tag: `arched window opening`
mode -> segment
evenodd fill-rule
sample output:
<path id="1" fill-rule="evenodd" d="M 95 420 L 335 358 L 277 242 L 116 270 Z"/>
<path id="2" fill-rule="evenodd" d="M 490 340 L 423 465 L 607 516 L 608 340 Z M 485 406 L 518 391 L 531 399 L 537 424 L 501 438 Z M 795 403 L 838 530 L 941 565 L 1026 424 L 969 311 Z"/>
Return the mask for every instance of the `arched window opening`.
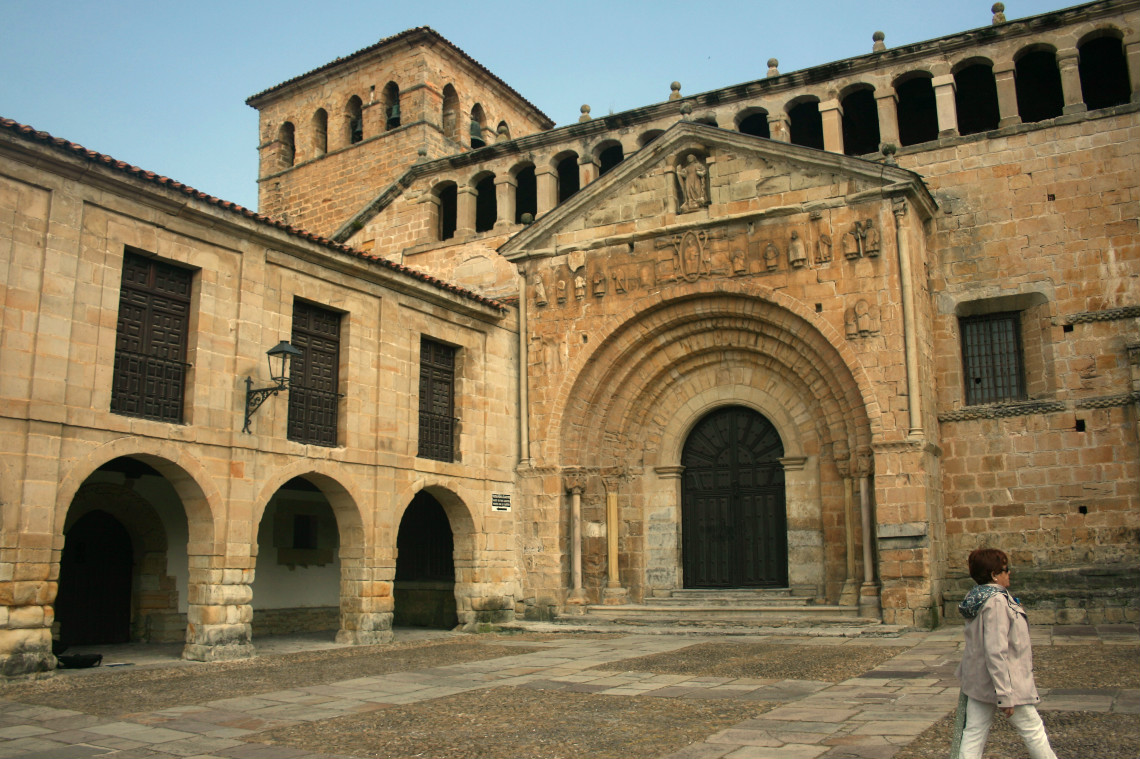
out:
<path id="1" fill-rule="evenodd" d="M 483 138 L 483 131 L 485 119 L 483 110 L 479 104 L 475 104 L 472 109 L 469 132 L 470 138 L 470 145 L 473 149 L 483 148 L 487 144 Z"/>
<path id="2" fill-rule="evenodd" d="M 1092 110 L 1124 104 L 1130 101 L 1131 88 L 1126 60 L 1123 51 L 1121 40 L 1113 37 L 1103 36 L 1088 41 L 1079 47 L 1079 72 L 1084 101 L 1088 109 Z"/>
<path id="3" fill-rule="evenodd" d="M 425 491 L 420 491 L 411 502 L 402 517 L 397 535 L 397 553 L 393 595 L 394 599 L 393 625 L 453 629 L 458 623 L 454 586 L 455 582 L 454 539 L 449 519 L 439 501 Z"/>
<path id="4" fill-rule="evenodd" d="M 312 121 L 313 145 L 315 155 L 324 155 L 327 151 L 327 139 L 328 115 L 326 109 L 320 108 L 314 114 Z"/>
<path id="5" fill-rule="evenodd" d="M 362 100 L 357 96 L 353 96 L 348 102 L 346 109 L 346 127 L 347 131 L 346 140 L 347 144 L 356 144 L 363 140 L 363 131 Z"/>
<path id="6" fill-rule="evenodd" d="M 501 142 L 511 140 L 511 135 L 509 125 L 504 121 L 500 121 L 496 128 L 496 140 Z"/>
<path id="7" fill-rule="evenodd" d="M 900 144 L 904 146 L 917 144 L 938 139 L 938 125 L 936 101 L 931 77 L 927 74 L 913 77 L 895 85 L 898 102 L 897 109 L 898 127 Z"/>
<path id="8" fill-rule="evenodd" d="M 995 129 L 999 126 L 1000 115 L 995 78 L 991 66 L 987 64 L 977 63 L 963 68 L 954 73 L 956 110 L 959 133 L 963 135 L 975 134 Z"/>
<path id="9" fill-rule="evenodd" d="M 606 148 L 599 153 L 599 176 L 603 175 L 616 166 L 624 160 L 624 154 L 621 144 L 615 144 Z"/>
<path id="10" fill-rule="evenodd" d="M 454 238 L 457 226 L 457 186 L 453 183 L 449 182 L 436 189 L 435 193 L 438 199 L 438 228 L 439 240 L 443 241 Z"/>
<path id="11" fill-rule="evenodd" d="M 449 84 L 444 87 L 442 103 L 442 128 L 445 137 L 456 142 L 460 142 L 459 125 L 459 102 L 457 93 L 453 85 Z"/>
<path id="12" fill-rule="evenodd" d="M 1039 122 L 1059 116 L 1063 113 L 1064 100 L 1060 75 L 1054 51 L 1049 50 L 1034 50 L 1017 59 L 1015 71 L 1018 110 L 1022 123 Z"/>
<path id="13" fill-rule="evenodd" d="M 530 214 L 533 220 L 537 215 L 537 185 L 535 168 L 531 165 L 519 170 L 515 173 L 516 185 L 515 223 L 522 223 L 524 214 Z"/>
<path id="14" fill-rule="evenodd" d="M 287 121 L 282 124 L 278 132 L 279 154 L 281 168 L 293 167 L 295 160 L 295 143 L 294 139 L 295 129 L 292 123 Z"/>
<path id="15" fill-rule="evenodd" d="M 385 130 L 391 130 L 397 128 L 401 125 L 400 98 L 400 92 L 398 86 L 395 82 L 389 82 L 385 87 L 383 93 L 383 103 L 385 119 Z"/>
<path id="16" fill-rule="evenodd" d="M 580 188 L 580 182 L 577 155 L 572 154 L 558 162 L 556 167 L 558 176 L 558 203 L 563 202 L 573 196 Z"/>
<path id="17" fill-rule="evenodd" d="M 495 177 L 492 173 L 480 179 L 475 185 L 476 194 L 476 209 L 475 232 L 483 232 L 491 230 L 495 225 L 497 218 L 497 204 L 495 184 Z"/>
<path id="18" fill-rule="evenodd" d="M 842 113 L 842 124 L 845 154 L 856 156 L 875 152 L 879 149 L 880 135 L 877 107 L 872 88 L 861 88 L 850 93 L 841 101 Z"/>
<path id="19" fill-rule="evenodd" d="M 768 119 L 768 114 L 763 112 L 757 112 L 749 115 L 740 121 L 738 131 L 744 134 L 760 137 L 767 138 L 771 137 Z"/>
<path id="20" fill-rule="evenodd" d="M 644 147 L 663 134 L 663 130 L 651 130 L 640 135 L 638 142 L 640 147 Z"/>
<path id="21" fill-rule="evenodd" d="M 790 126 L 790 143 L 819 149 L 824 149 L 822 121 L 818 106 L 818 100 L 800 102 L 788 111 Z"/>

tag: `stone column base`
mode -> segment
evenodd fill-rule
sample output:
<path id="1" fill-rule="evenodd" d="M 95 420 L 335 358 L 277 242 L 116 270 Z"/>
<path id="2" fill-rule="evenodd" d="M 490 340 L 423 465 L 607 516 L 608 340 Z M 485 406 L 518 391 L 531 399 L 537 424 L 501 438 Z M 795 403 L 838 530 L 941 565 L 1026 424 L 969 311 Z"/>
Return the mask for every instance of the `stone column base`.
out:
<path id="1" fill-rule="evenodd" d="M 213 645 L 196 643 L 189 643 L 183 648 L 182 658 L 186 660 L 205 662 L 230 661 L 251 658 L 256 654 L 253 644 L 248 642 L 241 643 L 234 643 Z"/>
<path id="2" fill-rule="evenodd" d="M 394 638 L 394 634 L 390 629 L 386 630 L 377 630 L 369 631 L 340 629 L 337 633 L 336 638 L 336 642 L 340 644 L 357 645 L 371 645 L 384 644 L 392 642 Z"/>
<path id="3" fill-rule="evenodd" d="M 853 580 L 849 580 L 844 583 L 839 599 L 839 605 L 846 606 L 857 606 L 859 602 L 859 586 L 857 582 Z"/>
<path id="4" fill-rule="evenodd" d="M 602 603 L 606 605 L 622 605 L 628 603 L 628 592 L 624 587 L 607 587 L 603 589 L 602 596 Z"/>
<path id="5" fill-rule="evenodd" d="M 878 587 L 873 583 L 863 583 L 860 589 L 859 604 L 859 608 L 860 616 L 864 617 L 882 619 L 882 614 L 881 601 Z"/>

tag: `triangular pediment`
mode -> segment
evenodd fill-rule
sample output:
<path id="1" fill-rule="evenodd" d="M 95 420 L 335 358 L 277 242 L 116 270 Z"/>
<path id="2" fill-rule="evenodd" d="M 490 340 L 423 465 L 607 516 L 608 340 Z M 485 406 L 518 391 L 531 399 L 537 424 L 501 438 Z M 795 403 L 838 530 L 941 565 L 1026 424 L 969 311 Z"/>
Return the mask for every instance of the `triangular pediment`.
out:
<path id="1" fill-rule="evenodd" d="M 923 217 L 932 214 L 936 206 L 919 175 L 898 167 L 757 137 L 692 122 L 680 122 L 518 234 L 499 249 L 500 254 L 515 261 L 560 254 L 564 249 L 582 249 L 584 240 L 589 247 L 602 247 L 623 238 L 742 221 L 754 222 L 897 197 L 908 198 Z"/>

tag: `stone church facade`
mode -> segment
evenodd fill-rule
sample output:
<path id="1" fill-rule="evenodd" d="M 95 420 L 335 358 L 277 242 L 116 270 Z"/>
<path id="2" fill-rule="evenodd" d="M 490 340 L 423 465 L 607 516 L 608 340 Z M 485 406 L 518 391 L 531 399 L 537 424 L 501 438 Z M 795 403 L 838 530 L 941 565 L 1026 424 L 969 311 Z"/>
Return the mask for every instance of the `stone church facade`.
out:
<path id="1" fill-rule="evenodd" d="M 250 655 L 260 633 L 335 627 L 342 642 L 384 642 L 395 624 L 479 625 L 650 605 L 681 590 L 782 590 L 808 607 L 900 625 L 932 626 L 964 583 L 965 554 L 983 544 L 1007 550 L 1042 621 L 1137 621 L 1140 347 L 1140 1 L 1111 0 L 980 29 L 893 49 L 877 34 L 870 54 L 786 75 L 773 60 L 764 79 L 667 101 L 559 128 L 520 94 L 429 28 L 410 30 L 249 98 L 260 115 L 259 214 L 12 122 L 0 122 L 0 188 L 4 321 L 0 350 L 0 654 L 7 675 L 51 667 L 51 640 L 186 640 L 185 657 L 209 661 Z M 283 339 L 299 350 L 286 381 L 271 381 L 263 355 Z M 88 630 L 92 608 L 119 622 Z"/>

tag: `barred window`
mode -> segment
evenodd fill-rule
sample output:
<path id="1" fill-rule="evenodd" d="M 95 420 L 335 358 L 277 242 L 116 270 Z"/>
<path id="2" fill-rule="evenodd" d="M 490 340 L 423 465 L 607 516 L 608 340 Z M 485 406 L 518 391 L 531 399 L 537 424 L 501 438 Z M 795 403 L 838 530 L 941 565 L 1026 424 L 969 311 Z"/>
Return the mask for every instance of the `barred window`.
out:
<path id="1" fill-rule="evenodd" d="M 181 423 L 183 419 L 183 403 L 188 366 L 186 362 L 192 271 L 127 251 L 124 256 L 112 387 L 111 412 L 167 422 Z"/>
<path id="2" fill-rule="evenodd" d="M 1002 312 L 960 319 L 960 326 L 965 384 L 965 401 L 967 405 L 973 405 L 1018 400 L 1026 398 L 1019 312 Z"/>
<path id="3" fill-rule="evenodd" d="M 292 345 L 303 353 L 292 360 L 289 395 L 288 439 L 298 442 L 333 447 L 337 446 L 337 429 L 339 398 L 338 389 L 338 376 L 341 314 L 300 301 L 295 301 L 293 312 Z"/>
<path id="4" fill-rule="evenodd" d="M 421 341 L 421 361 L 419 391 L 419 433 L 418 456 L 441 461 L 454 461 L 454 400 L 455 348 L 423 337 Z"/>

